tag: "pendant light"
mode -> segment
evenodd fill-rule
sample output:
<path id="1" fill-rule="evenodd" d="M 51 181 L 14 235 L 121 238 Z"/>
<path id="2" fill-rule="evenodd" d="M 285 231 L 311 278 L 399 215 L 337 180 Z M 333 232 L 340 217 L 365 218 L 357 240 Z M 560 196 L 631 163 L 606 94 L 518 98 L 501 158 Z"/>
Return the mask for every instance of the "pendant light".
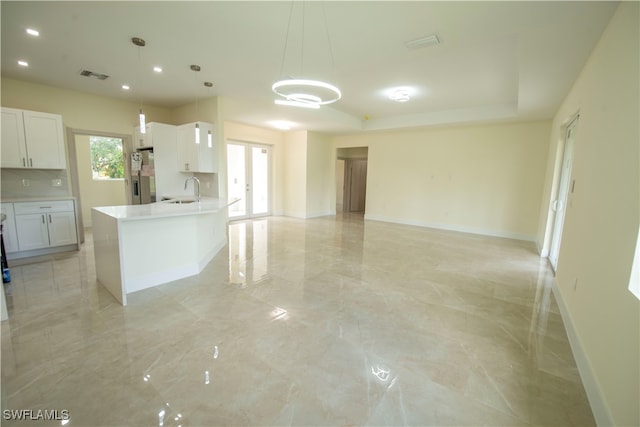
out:
<path id="1" fill-rule="evenodd" d="M 145 115 L 142 109 L 142 95 L 140 89 L 140 99 L 139 122 L 139 127 L 141 135 L 146 133 L 146 124 Z M 134 45 L 138 46 L 138 63 L 140 64 L 141 60 L 140 59 L 140 48 L 145 46 L 146 44 L 145 40 L 134 36 L 131 40 Z"/>
<path id="2" fill-rule="evenodd" d="M 195 144 L 200 144 L 200 130 L 199 123 L 196 121 L 195 128 Z M 201 69 L 202 68 L 198 65 L 191 65 L 190 68 L 192 70 L 196 73 L 200 71 Z M 198 116 L 198 97 L 196 92 L 196 120 L 197 120 Z M 194 81 L 195 79 L 195 73 L 194 75 Z"/>
<path id="3" fill-rule="evenodd" d="M 212 148 L 212 133 L 210 129 L 208 131 L 207 138 L 207 142 L 208 148 Z M 204 86 L 208 88 L 208 93 L 210 96 L 210 90 L 213 85 L 213 83 L 209 82 L 204 82 Z"/>
<path id="4" fill-rule="evenodd" d="M 276 104 L 283 105 L 317 109 L 322 105 L 333 103 L 339 100 L 343 96 L 338 87 L 330 83 L 318 80 L 302 78 L 293 78 L 287 77 L 276 81 L 272 86 L 272 91 L 282 98 L 274 100 Z M 294 1 L 292 1 L 290 11 L 282 59 L 280 74 L 283 75 L 285 61 L 293 13 Z M 302 6 L 302 31 L 300 43 L 301 47 L 300 58 L 300 72 L 303 73 L 304 41 L 305 4 L 303 1 Z M 326 15 L 324 7 L 324 2 L 322 2 L 323 21 L 328 43 L 328 48 L 332 65 L 333 63 L 333 55 L 326 20 Z"/>

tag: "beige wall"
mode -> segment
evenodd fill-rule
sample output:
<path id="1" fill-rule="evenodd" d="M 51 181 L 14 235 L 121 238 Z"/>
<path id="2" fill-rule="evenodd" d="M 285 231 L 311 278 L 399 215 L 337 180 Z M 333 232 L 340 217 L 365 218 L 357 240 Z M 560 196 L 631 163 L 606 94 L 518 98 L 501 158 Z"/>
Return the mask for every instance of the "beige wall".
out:
<path id="1" fill-rule="evenodd" d="M 92 176 L 90 150 L 89 135 L 77 135 L 75 138 L 75 144 L 78 168 L 78 174 L 80 185 L 81 212 L 83 220 L 84 227 L 91 227 L 91 207 L 104 206 L 122 205 L 126 204 L 125 189 L 124 180 L 93 180 Z"/>
<path id="2" fill-rule="evenodd" d="M 285 195 L 283 207 L 283 215 L 304 218 L 307 216 L 307 189 L 306 185 L 307 179 L 307 131 L 297 131 L 285 133 L 283 180 L 284 180 L 283 191 Z"/>
<path id="3" fill-rule="evenodd" d="M 63 126 L 79 129 L 108 132 L 132 135 L 133 129 L 137 124 L 138 112 L 141 105 L 137 102 L 128 102 L 100 96 L 21 81 L 2 77 L 1 106 L 53 113 L 63 115 Z M 143 105 L 147 121 L 152 122 L 171 123 L 172 115 L 171 110 L 162 108 Z"/>
<path id="4" fill-rule="evenodd" d="M 307 177 L 306 190 L 306 217 L 314 217 L 335 214 L 335 200 L 336 186 L 334 181 L 335 177 L 335 151 L 328 137 L 314 132 L 309 132 L 307 138 L 307 151 L 306 156 L 307 168 L 306 179 Z"/>
<path id="5" fill-rule="evenodd" d="M 628 289 L 640 215 L 640 196 L 639 65 L 640 61 L 639 6 L 638 2 L 622 2 L 611 22 L 554 119 L 552 128 L 550 156 L 538 238 L 548 247 L 551 223 L 548 212 L 555 181 L 557 145 L 566 122 L 578 111 L 580 116 L 577 132 L 573 176 L 576 191 L 569 198 L 556 279 L 556 292 L 570 336 L 577 362 L 598 422 L 602 425 L 640 425 L 640 303 Z"/>
<path id="6" fill-rule="evenodd" d="M 212 97 L 208 98 L 200 99 L 196 102 L 196 99 L 191 103 L 175 108 L 171 110 L 171 123 L 176 125 L 200 121 L 210 123 L 218 123 L 218 108 L 217 97 Z"/>
<path id="7" fill-rule="evenodd" d="M 343 136 L 332 138 L 336 147 L 368 146 L 368 165 L 366 217 L 371 219 L 472 232 L 531 240 L 535 239 L 542 193 L 549 140 L 550 125 L 548 121 L 522 123 L 421 129 L 416 130 Z"/>

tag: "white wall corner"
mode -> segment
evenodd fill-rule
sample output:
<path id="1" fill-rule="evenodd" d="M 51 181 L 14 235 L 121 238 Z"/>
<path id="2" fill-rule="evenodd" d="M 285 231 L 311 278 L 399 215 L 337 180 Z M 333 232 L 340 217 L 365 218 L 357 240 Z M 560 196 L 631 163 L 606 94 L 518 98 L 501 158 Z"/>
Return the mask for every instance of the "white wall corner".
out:
<path id="1" fill-rule="evenodd" d="M 611 426 L 615 425 L 611 412 L 606 402 L 604 395 L 580 340 L 578 336 L 560 289 L 556 280 L 554 278 L 552 287 L 561 315 L 577 367 L 590 404 L 593 415 L 598 426 Z"/>

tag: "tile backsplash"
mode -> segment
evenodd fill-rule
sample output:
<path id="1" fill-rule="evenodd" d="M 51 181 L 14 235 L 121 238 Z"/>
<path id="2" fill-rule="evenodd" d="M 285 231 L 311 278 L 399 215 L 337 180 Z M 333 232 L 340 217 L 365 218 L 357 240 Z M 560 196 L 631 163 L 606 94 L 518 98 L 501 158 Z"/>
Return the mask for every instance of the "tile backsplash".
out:
<path id="1" fill-rule="evenodd" d="M 17 169 L 1 169 L 1 199 L 49 197 L 66 196 L 71 195 L 71 187 L 66 170 Z"/>

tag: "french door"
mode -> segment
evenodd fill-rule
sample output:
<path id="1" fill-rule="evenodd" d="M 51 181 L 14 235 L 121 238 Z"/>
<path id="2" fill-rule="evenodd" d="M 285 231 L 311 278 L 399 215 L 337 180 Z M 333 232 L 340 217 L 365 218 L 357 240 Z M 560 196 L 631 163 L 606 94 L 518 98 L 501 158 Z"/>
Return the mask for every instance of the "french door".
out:
<path id="1" fill-rule="evenodd" d="M 555 212 L 554 224 L 552 233 L 550 250 L 548 258 L 554 270 L 557 270 L 557 267 L 563 228 L 569 194 L 571 190 L 571 181 L 573 161 L 575 149 L 575 135 L 578 118 L 575 118 L 568 126 L 566 132 L 562 167 L 560 175 L 560 180 L 557 199 L 553 203 L 553 209 Z"/>
<path id="2" fill-rule="evenodd" d="M 227 151 L 228 199 L 241 199 L 230 206 L 228 214 L 230 219 L 243 219 L 270 215 L 270 146 L 238 142 L 227 142 Z"/>

